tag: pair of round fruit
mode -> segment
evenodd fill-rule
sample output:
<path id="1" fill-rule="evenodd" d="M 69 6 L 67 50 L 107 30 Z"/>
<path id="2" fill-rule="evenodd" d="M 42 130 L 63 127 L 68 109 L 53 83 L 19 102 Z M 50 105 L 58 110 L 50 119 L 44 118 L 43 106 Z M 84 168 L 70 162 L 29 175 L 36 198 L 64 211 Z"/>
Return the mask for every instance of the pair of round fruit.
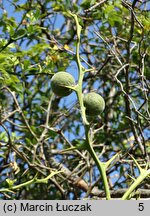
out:
<path id="1" fill-rule="evenodd" d="M 75 86 L 75 81 L 73 77 L 73 76 L 66 72 L 58 72 L 52 77 L 51 82 L 51 86 L 52 90 L 56 95 L 61 97 L 68 96 L 72 91 L 73 90 L 68 87 Z M 98 94 L 94 92 L 90 92 L 90 93 L 85 94 L 83 98 L 84 105 L 86 109 L 86 114 L 90 116 L 96 116 L 102 113 L 105 107 L 105 102 L 103 98 Z"/>

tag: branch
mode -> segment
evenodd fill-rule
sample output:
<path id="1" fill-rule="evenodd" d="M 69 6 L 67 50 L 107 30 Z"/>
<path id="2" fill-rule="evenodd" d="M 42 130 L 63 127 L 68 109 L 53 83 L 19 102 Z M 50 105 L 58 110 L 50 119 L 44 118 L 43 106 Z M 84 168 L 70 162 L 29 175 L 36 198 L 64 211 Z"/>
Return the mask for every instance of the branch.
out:
<path id="1" fill-rule="evenodd" d="M 90 12 L 98 7 L 102 4 L 106 2 L 108 0 L 103 0 L 99 1 L 99 2 L 95 4 L 91 7 L 88 9 L 84 10 L 84 12 Z"/>

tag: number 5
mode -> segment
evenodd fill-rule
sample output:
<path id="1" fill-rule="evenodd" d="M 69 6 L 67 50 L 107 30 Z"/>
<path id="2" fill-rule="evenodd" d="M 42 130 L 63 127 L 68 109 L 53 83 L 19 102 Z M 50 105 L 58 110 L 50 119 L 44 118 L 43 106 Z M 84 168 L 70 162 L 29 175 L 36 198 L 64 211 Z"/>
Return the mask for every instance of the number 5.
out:
<path id="1" fill-rule="evenodd" d="M 143 211 L 144 209 L 144 203 L 139 203 L 139 208 L 138 209 L 139 211 Z"/>

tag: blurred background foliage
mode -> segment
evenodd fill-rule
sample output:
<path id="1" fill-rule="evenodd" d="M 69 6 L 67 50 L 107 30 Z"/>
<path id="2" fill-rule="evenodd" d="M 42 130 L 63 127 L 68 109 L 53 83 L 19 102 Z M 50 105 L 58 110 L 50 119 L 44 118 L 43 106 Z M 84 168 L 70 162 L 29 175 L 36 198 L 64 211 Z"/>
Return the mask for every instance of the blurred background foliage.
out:
<path id="1" fill-rule="evenodd" d="M 119 0 L 113 1 L 78 1 L 59 0 L 55 1 L 45 0 L 22 0 L 0 1 L 0 106 L 0 182 L 1 188 L 7 188 L 13 185 L 18 185 L 31 179 L 37 174 L 39 178 L 46 176 L 53 170 L 61 169 L 65 172 L 55 176 L 46 184 L 32 184 L 14 191 L 0 194 L 0 199 L 77 199 L 95 196 L 102 191 L 103 187 L 99 173 L 88 153 L 82 148 L 70 151 L 62 151 L 78 144 L 78 148 L 85 144 L 83 127 L 78 103 L 75 93 L 64 98 L 60 98 L 53 95 L 50 86 L 51 78 L 57 71 L 66 71 L 72 74 L 77 82 L 78 76 L 75 53 L 76 45 L 76 27 L 73 19 L 68 16 L 68 11 L 77 14 L 82 27 L 80 53 L 83 65 L 86 69 L 94 68 L 94 71 L 85 74 L 83 86 L 83 92 L 96 91 L 104 97 L 106 104 L 105 110 L 101 116 L 90 119 L 91 129 L 97 129 L 93 145 L 96 152 L 101 160 L 105 161 L 112 157 L 115 153 L 121 151 L 119 160 L 108 170 L 108 177 L 111 190 L 128 188 L 132 180 L 129 175 L 135 178 L 138 174 L 138 170 L 131 159 L 128 153 L 134 156 L 143 168 L 149 160 L 150 150 L 150 133 L 149 129 L 150 117 L 149 107 L 150 79 L 150 72 L 149 68 L 150 52 L 149 46 L 150 42 L 149 32 L 150 28 L 150 1 L 123 1 Z M 149 178 L 139 188 L 146 189 L 150 187 Z"/>

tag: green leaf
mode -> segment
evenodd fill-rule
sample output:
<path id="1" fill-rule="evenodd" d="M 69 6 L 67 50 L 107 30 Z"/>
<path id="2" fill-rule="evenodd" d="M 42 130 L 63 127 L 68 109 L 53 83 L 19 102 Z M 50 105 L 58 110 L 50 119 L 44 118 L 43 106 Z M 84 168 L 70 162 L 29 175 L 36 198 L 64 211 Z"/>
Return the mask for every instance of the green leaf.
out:
<path id="1" fill-rule="evenodd" d="M 8 178 L 9 179 L 6 179 L 7 184 L 8 182 L 9 187 L 12 187 L 16 181 L 16 179 L 12 180 Z"/>
<path id="2" fill-rule="evenodd" d="M 33 12 L 33 15 L 36 21 L 37 20 L 40 18 L 41 13 L 39 9 L 38 8 L 35 12 L 34 14 Z"/>
<path id="3" fill-rule="evenodd" d="M 88 8 L 96 3 L 96 0 L 90 0 L 92 1 L 87 0 L 83 0 L 81 4 L 81 7 L 85 8 L 83 9 L 88 9 Z"/>
<path id="4" fill-rule="evenodd" d="M 0 135 L 0 141 L 4 141 L 8 140 L 7 136 L 5 131 L 3 132 L 1 132 Z"/>
<path id="5" fill-rule="evenodd" d="M 87 145 L 86 140 L 82 139 L 84 140 L 78 140 L 74 139 L 72 142 L 73 145 L 79 150 L 83 150 L 87 149 Z"/>
<path id="6" fill-rule="evenodd" d="M 6 54 L 0 53 L 0 63 L 3 63 L 8 56 L 8 54 Z"/>
<path id="7" fill-rule="evenodd" d="M 27 32 L 26 29 L 22 29 L 24 28 L 17 30 L 13 36 L 12 37 L 13 40 L 17 40 L 17 39 L 21 38 L 26 35 Z"/>

